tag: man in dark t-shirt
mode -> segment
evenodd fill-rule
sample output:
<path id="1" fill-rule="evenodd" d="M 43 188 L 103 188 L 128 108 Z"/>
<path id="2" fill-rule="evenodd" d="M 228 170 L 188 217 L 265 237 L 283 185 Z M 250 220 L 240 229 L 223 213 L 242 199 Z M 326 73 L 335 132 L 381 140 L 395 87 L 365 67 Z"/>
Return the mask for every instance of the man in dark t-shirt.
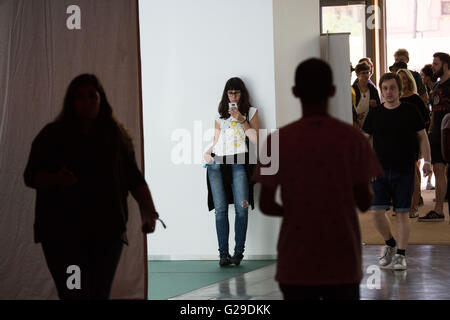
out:
<path id="1" fill-rule="evenodd" d="M 446 170 L 447 164 L 442 156 L 441 137 L 441 126 L 442 120 L 450 111 L 450 72 L 449 68 L 450 62 L 450 56 L 446 53 L 435 53 L 432 66 L 433 72 L 435 76 L 440 78 L 433 88 L 431 100 L 432 106 L 432 115 L 430 127 L 429 138 L 431 150 L 431 156 L 436 182 L 436 195 L 435 208 L 419 219 L 420 222 L 437 221 L 444 221 L 443 207 L 447 186 Z"/>
<path id="2" fill-rule="evenodd" d="M 384 175 L 371 182 L 375 193 L 375 198 L 370 209 L 374 217 L 375 226 L 384 239 L 386 244 L 382 255 L 379 260 L 380 266 L 386 267 L 392 263 L 395 270 L 403 270 L 407 268 L 405 254 L 409 236 L 409 214 L 414 187 L 414 167 L 419 152 L 417 142 L 418 138 L 421 153 L 424 157 L 425 163 L 423 168 L 425 177 L 431 173 L 430 150 L 423 120 L 415 106 L 400 102 L 400 93 L 402 89 L 402 83 L 398 74 L 388 73 L 382 76 L 379 84 L 384 103 L 377 108 L 372 108 L 369 112 L 362 128 L 368 137 L 373 136 L 373 146 L 384 171 Z M 390 206 L 391 200 L 398 220 L 398 245 L 393 236 L 390 225 L 385 213 Z"/>

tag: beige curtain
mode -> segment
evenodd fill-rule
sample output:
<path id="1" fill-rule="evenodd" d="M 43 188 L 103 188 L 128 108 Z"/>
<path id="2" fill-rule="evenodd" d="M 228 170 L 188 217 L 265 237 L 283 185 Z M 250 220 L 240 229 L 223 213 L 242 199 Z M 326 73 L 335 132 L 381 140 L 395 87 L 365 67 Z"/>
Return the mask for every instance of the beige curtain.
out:
<path id="1" fill-rule="evenodd" d="M 57 298 L 53 282 L 45 262 L 41 247 L 33 243 L 33 231 L 35 191 L 24 186 L 23 174 L 32 141 L 45 124 L 53 120 L 61 110 L 63 97 L 70 81 L 80 73 L 95 73 L 103 83 L 108 98 L 113 107 L 116 117 L 127 127 L 134 138 L 137 161 L 141 165 L 142 147 L 138 33 L 137 0 L 0 0 L 0 299 L 52 299 Z M 146 239 L 140 231 L 140 219 L 137 205 L 130 195 L 128 233 L 130 246 L 125 246 L 113 286 L 112 299 L 144 299 L 147 295 L 147 264 Z M 67 20 L 73 24 L 75 20 L 70 19 L 74 12 L 66 13 L 70 5 L 77 5 L 80 10 L 81 29 L 70 30 L 67 26 Z"/>

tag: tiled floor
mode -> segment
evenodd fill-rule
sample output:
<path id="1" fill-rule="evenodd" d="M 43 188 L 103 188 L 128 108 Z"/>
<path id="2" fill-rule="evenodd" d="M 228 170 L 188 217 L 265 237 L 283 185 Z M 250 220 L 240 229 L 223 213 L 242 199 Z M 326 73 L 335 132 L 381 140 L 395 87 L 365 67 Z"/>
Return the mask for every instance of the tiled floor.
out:
<path id="1" fill-rule="evenodd" d="M 450 300 L 450 246 L 437 246 L 415 245 L 408 247 L 407 253 L 408 271 L 394 271 L 390 269 L 376 269 L 375 273 L 366 271 L 373 265 L 377 266 L 377 256 L 381 250 L 381 246 L 363 246 L 363 271 L 364 277 L 360 285 L 361 300 L 401 300 L 405 299 L 424 300 Z M 272 265 L 247 273 L 238 276 L 173 298 L 175 300 L 224 300 L 228 299 L 247 300 L 281 300 L 282 296 L 274 277 L 276 266 Z M 379 286 L 376 286 L 376 278 L 379 274 Z M 377 288 L 370 288 L 373 283 Z M 367 285 L 369 279 L 369 288 Z"/>

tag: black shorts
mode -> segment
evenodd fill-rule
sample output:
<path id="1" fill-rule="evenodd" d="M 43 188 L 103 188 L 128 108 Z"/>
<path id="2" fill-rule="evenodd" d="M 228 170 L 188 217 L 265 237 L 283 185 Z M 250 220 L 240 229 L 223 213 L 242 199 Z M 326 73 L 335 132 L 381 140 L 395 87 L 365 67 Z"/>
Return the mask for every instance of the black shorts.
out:
<path id="1" fill-rule="evenodd" d="M 435 139 L 437 138 L 431 139 L 433 138 L 429 137 L 429 141 L 431 152 L 431 162 L 432 164 L 439 163 L 445 163 L 447 162 L 443 159 L 442 152 L 441 143 L 440 139 Z"/>
<path id="2" fill-rule="evenodd" d="M 414 173 L 401 173 L 391 169 L 384 169 L 384 175 L 379 177 L 372 182 L 372 187 L 375 194 L 373 202 L 369 210 L 389 210 L 392 199 L 394 212 L 402 213 L 410 211 L 412 197 L 414 189 Z"/>

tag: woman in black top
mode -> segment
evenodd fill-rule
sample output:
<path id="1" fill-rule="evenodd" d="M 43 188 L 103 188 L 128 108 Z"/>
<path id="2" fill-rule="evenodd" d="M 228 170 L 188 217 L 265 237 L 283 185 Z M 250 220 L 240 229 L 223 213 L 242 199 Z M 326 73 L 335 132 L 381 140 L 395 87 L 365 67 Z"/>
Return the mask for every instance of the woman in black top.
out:
<path id="1" fill-rule="evenodd" d="M 140 205 L 144 233 L 150 233 L 154 231 L 157 215 L 149 189 L 136 163 L 132 140 L 126 130 L 115 118 L 102 86 L 94 75 L 84 74 L 75 78 L 70 84 L 64 99 L 63 110 L 56 120 L 45 126 L 34 140 L 24 175 L 25 184 L 37 191 L 34 229 L 36 243 L 41 243 L 49 270 L 55 282 L 60 299 L 108 299 L 116 268 L 120 259 L 123 243 L 128 244 L 126 236 L 126 226 L 128 218 L 127 199 L 129 190 Z M 68 279 L 74 271 L 81 277 Z"/>
<path id="2" fill-rule="evenodd" d="M 427 132 L 430 124 L 430 112 L 426 105 L 417 93 L 417 88 L 413 77 L 410 71 L 406 69 L 399 69 L 397 72 L 402 80 L 403 88 L 401 99 L 402 102 L 406 102 L 412 104 L 416 106 L 424 121 Z"/>
<path id="3" fill-rule="evenodd" d="M 430 116 L 429 111 L 423 101 L 417 93 L 417 89 L 415 81 L 410 71 L 406 69 L 399 69 L 397 72 L 400 77 L 402 81 L 402 88 L 401 102 L 408 103 L 416 107 L 424 122 L 425 127 L 427 132 L 430 124 Z M 418 209 L 421 197 L 421 188 L 420 190 L 421 183 L 420 164 L 420 160 L 421 156 L 417 154 L 417 160 L 415 170 L 415 180 L 414 191 L 411 204 L 410 218 L 415 218 L 419 216 Z"/>

